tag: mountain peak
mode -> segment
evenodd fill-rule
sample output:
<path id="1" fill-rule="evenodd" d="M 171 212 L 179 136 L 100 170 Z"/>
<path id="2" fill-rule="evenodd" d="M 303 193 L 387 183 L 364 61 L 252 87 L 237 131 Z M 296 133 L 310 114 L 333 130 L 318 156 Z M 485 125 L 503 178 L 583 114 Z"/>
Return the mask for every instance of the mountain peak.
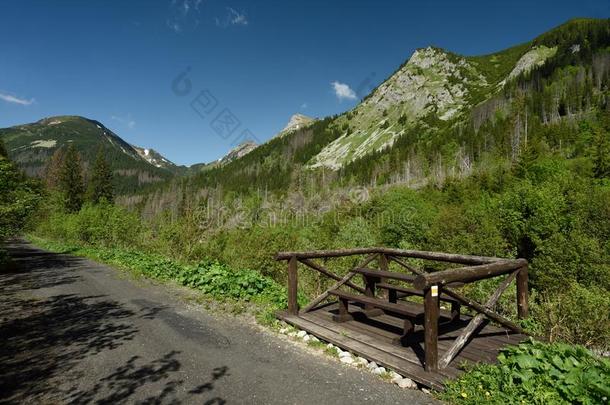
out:
<path id="1" fill-rule="evenodd" d="M 283 132 L 294 130 L 298 129 L 305 125 L 315 120 L 312 118 L 298 113 L 292 115 L 288 123 L 282 131 Z"/>
<path id="2" fill-rule="evenodd" d="M 282 136 L 288 133 L 305 127 L 315 121 L 315 119 L 302 114 L 297 113 L 292 115 L 287 124 L 278 134 L 278 136 Z"/>
<path id="3" fill-rule="evenodd" d="M 230 150 L 226 155 L 219 160 L 219 164 L 225 164 L 238 159 L 244 156 L 249 153 L 257 147 L 259 147 L 257 143 L 251 140 L 248 140 L 241 143 L 235 147 Z"/>
<path id="4" fill-rule="evenodd" d="M 175 168 L 175 164 L 167 159 L 159 153 L 153 149 L 147 148 L 143 148 L 135 145 L 131 145 L 135 150 L 141 158 L 150 164 L 158 168 L 162 168 L 169 169 Z"/>

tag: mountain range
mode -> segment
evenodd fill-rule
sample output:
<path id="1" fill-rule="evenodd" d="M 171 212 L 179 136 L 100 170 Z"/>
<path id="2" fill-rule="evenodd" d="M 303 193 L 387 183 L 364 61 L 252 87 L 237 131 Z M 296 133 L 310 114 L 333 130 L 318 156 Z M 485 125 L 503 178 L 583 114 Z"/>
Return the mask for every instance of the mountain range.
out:
<path id="1" fill-rule="evenodd" d="M 463 56 L 435 47 L 419 48 L 399 68 L 352 109 L 340 115 L 317 120 L 298 114 L 294 115 L 283 130 L 261 146 L 250 142 L 239 145 L 218 161 L 186 167 L 176 165 L 154 150 L 131 145 L 97 121 L 71 116 L 45 118 L 37 122 L 0 130 L 0 137 L 5 143 L 10 155 L 30 175 L 40 175 L 48 159 L 58 147 L 71 143 L 78 147 L 86 162 L 90 162 L 99 146 L 104 148 L 115 172 L 120 178 L 120 193 L 138 194 L 146 184 L 175 192 L 174 178 L 180 177 L 179 184 L 194 190 L 220 186 L 240 192 L 253 187 L 271 190 L 286 190 L 293 186 L 298 173 L 316 178 L 328 171 L 343 180 L 363 184 L 376 184 L 399 181 L 412 182 L 454 173 L 466 174 L 489 154 L 499 154 L 513 160 L 527 142 L 528 131 L 535 126 L 551 126 L 604 108 L 610 67 L 610 20 L 576 19 L 568 22 L 528 42 L 489 55 Z"/>

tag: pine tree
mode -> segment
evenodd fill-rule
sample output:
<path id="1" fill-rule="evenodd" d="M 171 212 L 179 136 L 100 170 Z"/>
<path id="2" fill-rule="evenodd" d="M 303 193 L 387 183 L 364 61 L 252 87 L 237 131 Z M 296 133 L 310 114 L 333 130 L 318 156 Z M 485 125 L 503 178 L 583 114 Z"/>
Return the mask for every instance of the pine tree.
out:
<path id="1" fill-rule="evenodd" d="M 113 202 L 114 198 L 114 192 L 112 183 L 113 179 L 113 176 L 109 166 L 105 158 L 103 149 L 101 146 L 98 150 L 96 159 L 92 169 L 88 192 L 88 199 L 94 203 L 98 203 L 104 200 L 108 202 Z"/>
<path id="2" fill-rule="evenodd" d="M 4 144 L 2 140 L 0 140 L 0 157 L 4 157 L 8 158 L 8 154 Z"/>
<path id="3" fill-rule="evenodd" d="M 594 146 L 593 154 L 594 170 L 594 175 L 598 178 L 610 177 L 610 134 L 600 127 L 594 129 L 594 140 L 593 138 Z"/>
<path id="4" fill-rule="evenodd" d="M 60 147 L 53 154 L 51 158 L 45 168 L 44 176 L 44 180 L 48 189 L 53 190 L 57 189 L 59 187 L 61 172 L 64 162 L 64 148 Z"/>
<path id="5" fill-rule="evenodd" d="M 79 211 L 83 203 L 85 187 L 84 186 L 82 169 L 81 158 L 75 147 L 71 144 L 66 151 L 60 173 L 59 183 L 59 187 L 64 197 L 64 205 L 67 211 L 71 212 L 75 212 Z"/>

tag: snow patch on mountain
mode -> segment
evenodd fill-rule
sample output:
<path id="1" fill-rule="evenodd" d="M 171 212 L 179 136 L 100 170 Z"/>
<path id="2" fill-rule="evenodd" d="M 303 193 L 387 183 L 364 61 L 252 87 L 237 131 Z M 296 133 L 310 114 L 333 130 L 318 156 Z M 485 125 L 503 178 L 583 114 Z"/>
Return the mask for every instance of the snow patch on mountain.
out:
<path id="1" fill-rule="evenodd" d="M 57 140 L 51 139 L 47 139 L 49 140 L 40 140 L 32 141 L 30 145 L 30 147 L 50 148 L 54 148 L 57 144 Z"/>
<path id="2" fill-rule="evenodd" d="M 146 148 L 142 148 L 134 145 L 131 145 L 133 149 L 137 152 L 138 156 L 150 164 L 158 168 L 166 168 L 166 169 L 175 167 L 175 164 L 164 157 L 153 149 Z"/>

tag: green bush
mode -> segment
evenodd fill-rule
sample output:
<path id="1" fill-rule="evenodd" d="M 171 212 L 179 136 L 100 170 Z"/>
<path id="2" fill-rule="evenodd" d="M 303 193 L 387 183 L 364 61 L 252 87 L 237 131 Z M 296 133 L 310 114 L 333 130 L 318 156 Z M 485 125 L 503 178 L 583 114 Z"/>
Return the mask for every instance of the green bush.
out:
<path id="1" fill-rule="evenodd" d="M 441 398 L 451 402 L 465 404 L 511 404 L 516 403 L 541 404 L 597 404 L 606 403 L 610 397 L 610 361 L 596 357 L 583 347 L 563 344 L 545 344 L 532 341 L 504 349 L 498 357 L 498 365 L 478 365 L 468 369 L 466 373 L 457 380 L 448 383 L 444 392 L 440 394 Z"/>
<path id="2" fill-rule="evenodd" d="M 531 263 L 534 273 L 536 285 L 548 292 L 557 292 L 565 289 L 566 284 L 577 282 L 585 286 L 596 286 L 610 290 L 610 262 L 599 260 L 608 256 L 599 240 L 579 230 L 562 234 L 558 233 L 553 235 L 541 242 L 537 249 L 536 255 Z"/>
<path id="3" fill-rule="evenodd" d="M 40 201 L 40 190 L 39 185 L 35 182 L 26 178 L 6 157 L 0 155 L 0 243 L 9 237 L 17 235 L 24 227 L 31 214 L 36 208 Z"/>
<path id="4" fill-rule="evenodd" d="M 407 243 L 412 246 L 418 246 L 424 242 L 426 233 L 436 216 L 436 211 L 433 204 L 425 199 L 423 195 L 407 188 L 394 188 L 384 194 L 377 196 L 369 202 L 365 208 L 368 212 L 368 216 L 371 224 L 379 229 L 380 243 L 387 246 L 394 247 Z"/>
<path id="5" fill-rule="evenodd" d="M 574 282 L 564 287 L 562 291 L 542 294 L 540 300 L 532 306 L 532 316 L 540 326 L 544 334 L 552 340 L 556 340 L 583 345 L 605 351 L 610 350 L 610 296 L 605 289 L 593 286 L 583 287 L 579 283 Z"/>
<path id="6" fill-rule="evenodd" d="M 142 223 L 138 216 L 119 207 L 108 203 L 93 204 L 87 203 L 77 213 L 69 213 L 51 210 L 47 217 L 38 224 L 37 232 L 46 237 L 70 243 L 83 243 L 91 245 L 113 247 L 135 247 L 140 245 L 140 238 L 143 230 Z"/>

